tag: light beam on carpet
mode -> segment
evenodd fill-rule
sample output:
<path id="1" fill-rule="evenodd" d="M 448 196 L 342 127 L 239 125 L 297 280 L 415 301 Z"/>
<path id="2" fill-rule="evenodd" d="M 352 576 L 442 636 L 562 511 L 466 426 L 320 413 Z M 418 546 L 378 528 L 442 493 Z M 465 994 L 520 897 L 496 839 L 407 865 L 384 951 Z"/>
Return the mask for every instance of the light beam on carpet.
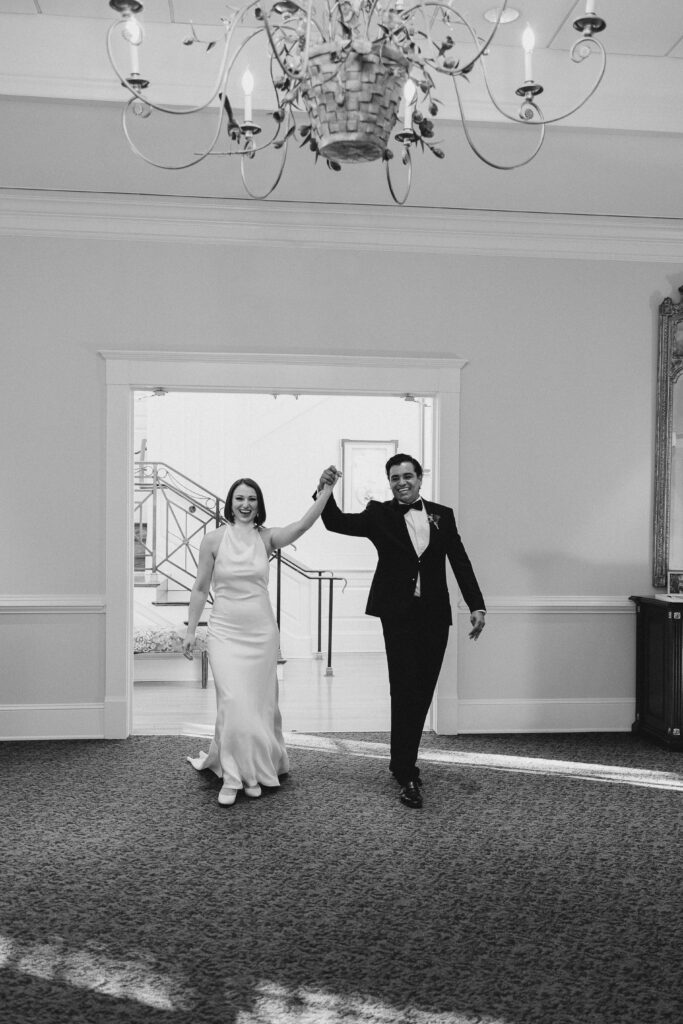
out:
<path id="1" fill-rule="evenodd" d="M 420 750 L 420 762 L 452 766 L 531 774 L 567 777 L 582 781 L 604 782 L 683 792 L 683 773 L 669 772 L 633 768 L 626 766 L 616 766 L 542 758 L 460 751 L 427 749 Z M 328 736 L 322 736 L 288 733 L 285 737 L 288 746 L 385 760 L 389 759 L 389 745 L 385 743 L 332 738 Z"/>
<path id="2" fill-rule="evenodd" d="M 450 1012 L 427 1011 L 412 1007 L 403 1009 L 368 998 L 341 995 L 321 989 L 304 987 L 287 987 L 279 983 L 260 983 L 255 994 L 253 1010 L 238 1012 L 234 1024 L 505 1024 L 500 1016 L 492 1017 L 454 1011 Z"/>
<path id="3" fill-rule="evenodd" d="M 69 949 L 62 936 L 53 936 L 45 942 L 31 942 L 0 935 L 0 969 L 13 970 L 29 976 L 92 991 L 99 995 L 136 1002 L 155 1009 L 172 1011 L 186 1008 L 186 1001 L 178 991 L 176 981 L 158 971 L 148 957 L 138 957 L 133 954 L 125 958 L 110 956 L 99 942 L 79 949 Z"/>

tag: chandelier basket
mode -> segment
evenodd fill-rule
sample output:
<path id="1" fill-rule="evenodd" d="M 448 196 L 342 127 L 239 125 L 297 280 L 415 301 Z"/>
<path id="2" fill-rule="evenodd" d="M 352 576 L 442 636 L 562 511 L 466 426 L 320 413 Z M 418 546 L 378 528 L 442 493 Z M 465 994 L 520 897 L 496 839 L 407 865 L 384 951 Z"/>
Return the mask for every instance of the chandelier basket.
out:
<path id="1" fill-rule="evenodd" d="M 351 53 L 342 64 L 325 55 L 312 59 L 309 65 L 310 76 L 301 94 L 321 156 L 327 159 L 348 163 L 360 163 L 381 159 L 387 149 L 390 134 L 396 122 L 403 89 L 407 76 L 407 69 L 402 66 L 382 62 L 376 53 L 361 54 Z"/>

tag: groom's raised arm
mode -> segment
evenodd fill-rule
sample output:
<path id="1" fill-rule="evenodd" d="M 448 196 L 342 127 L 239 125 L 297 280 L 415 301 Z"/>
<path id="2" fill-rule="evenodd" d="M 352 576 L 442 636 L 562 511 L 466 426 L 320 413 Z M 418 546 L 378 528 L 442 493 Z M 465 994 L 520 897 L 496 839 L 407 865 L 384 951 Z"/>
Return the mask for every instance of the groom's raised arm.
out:
<path id="1" fill-rule="evenodd" d="M 329 531 L 345 535 L 367 537 L 369 528 L 368 515 L 367 510 L 357 513 L 345 513 L 340 510 L 335 500 L 334 494 L 331 494 L 321 516 L 324 525 Z M 319 490 L 328 481 L 326 476 L 327 470 L 321 476 Z"/>

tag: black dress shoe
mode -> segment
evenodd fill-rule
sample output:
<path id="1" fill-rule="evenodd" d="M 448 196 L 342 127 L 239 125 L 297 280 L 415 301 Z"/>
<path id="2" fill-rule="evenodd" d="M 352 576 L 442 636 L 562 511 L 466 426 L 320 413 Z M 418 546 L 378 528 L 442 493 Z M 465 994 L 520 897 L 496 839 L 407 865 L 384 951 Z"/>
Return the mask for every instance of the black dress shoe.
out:
<path id="1" fill-rule="evenodd" d="M 408 807 L 417 809 L 422 807 L 423 802 L 419 787 L 416 781 L 410 781 L 401 788 L 400 797 L 401 803 Z"/>

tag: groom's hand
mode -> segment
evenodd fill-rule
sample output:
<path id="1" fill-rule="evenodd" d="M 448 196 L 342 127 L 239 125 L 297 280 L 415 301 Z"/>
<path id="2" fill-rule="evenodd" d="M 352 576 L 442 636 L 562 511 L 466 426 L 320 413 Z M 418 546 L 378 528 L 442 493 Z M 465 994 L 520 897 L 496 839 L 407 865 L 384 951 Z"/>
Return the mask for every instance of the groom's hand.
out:
<path id="1" fill-rule="evenodd" d="M 469 638 L 477 640 L 485 625 L 485 612 L 482 610 L 478 610 L 471 613 L 470 618 L 471 625 L 473 627 L 469 634 Z"/>

